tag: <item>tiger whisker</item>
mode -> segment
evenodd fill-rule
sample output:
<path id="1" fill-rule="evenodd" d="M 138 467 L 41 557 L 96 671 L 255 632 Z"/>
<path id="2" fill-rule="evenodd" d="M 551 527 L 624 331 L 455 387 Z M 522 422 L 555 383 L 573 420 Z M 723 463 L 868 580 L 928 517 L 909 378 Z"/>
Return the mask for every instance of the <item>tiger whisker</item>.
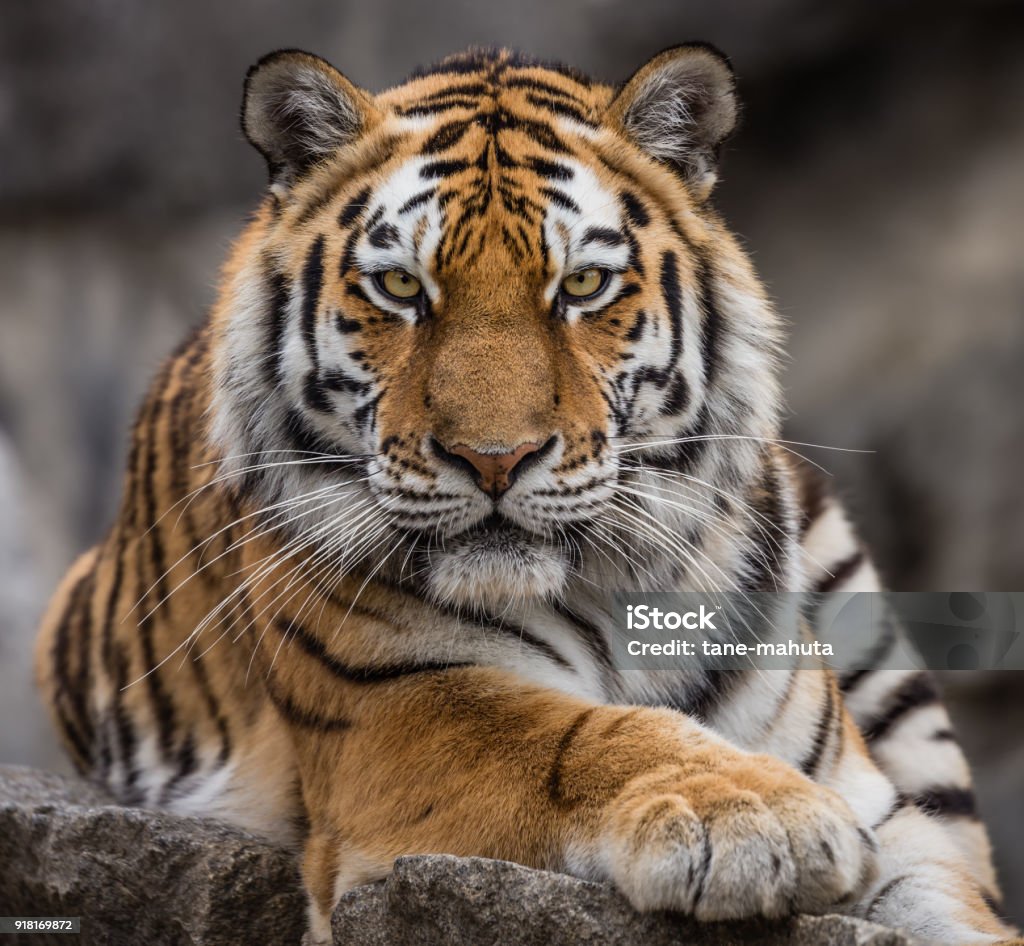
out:
<path id="1" fill-rule="evenodd" d="M 764 538 L 782 552 L 783 548 L 777 540 L 770 539 L 763 527 L 758 525 L 757 519 L 784 538 L 789 538 L 788 534 L 775 522 L 730 491 L 722 489 L 684 472 L 645 467 L 636 467 L 646 473 L 657 478 L 672 480 L 678 486 L 694 491 L 692 486 L 678 482 L 679 478 L 702 486 L 736 503 L 745 516 L 758 528 Z M 821 562 L 801 545 L 798 551 L 802 556 L 827 574 L 832 575 L 831 571 Z"/>
<path id="2" fill-rule="evenodd" d="M 203 549 L 224 533 L 234 528 L 249 519 L 265 515 L 269 512 L 276 510 L 272 519 L 289 512 L 293 509 L 308 502 L 313 502 L 320 498 L 320 494 L 340 487 L 342 483 L 319 489 L 288 500 L 284 500 L 235 519 L 226 525 L 194 545 L 165 570 L 161 576 L 155 580 L 126 614 L 122 621 L 126 619 L 146 600 L 155 588 L 189 557 Z M 178 588 L 229 552 L 237 549 L 241 540 L 237 540 L 225 552 L 203 565 L 163 598 L 156 607 L 162 605 Z M 242 538 L 250 536 L 254 530 L 249 530 Z"/>
<path id="3" fill-rule="evenodd" d="M 232 604 L 233 600 L 239 595 L 244 593 L 247 582 L 243 581 L 237 588 L 219 602 L 179 644 L 174 647 L 167 655 L 137 678 L 126 684 L 121 690 L 124 690 L 145 678 L 163 665 L 184 648 L 187 649 L 182 661 L 186 660 L 198 639 L 217 615 Z M 246 566 L 233 574 L 237 574 L 250 568 L 256 568 L 278 556 L 289 557 L 292 553 L 288 550 L 293 543 L 289 543 L 283 550 L 276 550 L 252 565 Z M 149 615 L 141 620 L 147 620 Z M 209 651 L 204 651 L 201 656 Z"/>
<path id="4" fill-rule="evenodd" d="M 831 476 L 831 471 L 799 451 L 792 446 L 802 446 L 847 453 L 872 453 L 876 451 L 854 448 L 847 448 L 818 444 L 759 437 L 751 435 L 711 434 L 640 443 L 633 442 L 624 446 L 610 445 L 611 449 L 618 454 L 630 453 L 661 446 L 669 446 L 687 443 L 732 440 L 750 441 L 775 445 L 780 447 L 788 453 L 806 462 L 826 475 Z"/>
<path id="5" fill-rule="evenodd" d="M 266 449 L 244 453 L 223 455 L 201 463 L 192 465 L 190 468 L 195 470 L 202 469 L 208 466 L 222 464 L 232 460 L 241 459 L 256 456 L 262 456 L 286 453 L 295 454 L 332 460 L 351 460 L 351 462 L 363 462 L 374 458 L 373 454 L 334 454 L 286 448 Z"/>
<path id="6" fill-rule="evenodd" d="M 687 505 L 663 496 L 623 485 L 617 488 L 632 495 L 650 500 L 679 510 L 700 522 L 710 531 L 728 541 L 733 536 L 718 524 L 714 518 Z M 773 550 L 771 561 L 762 554 L 758 553 L 759 561 L 774 575 L 774 568 L 781 564 L 777 555 Z M 713 505 L 709 503 L 707 508 L 714 509 Z"/>
<path id="7" fill-rule="evenodd" d="M 256 564 L 257 570 L 255 574 L 249 576 L 201 621 L 196 631 L 204 632 L 213 620 L 230 602 L 234 597 L 245 594 L 247 588 L 261 580 L 284 562 L 308 548 L 315 546 L 320 540 L 321 535 L 328 533 L 334 526 L 342 514 L 340 513 L 318 526 L 306 529 L 282 549 L 276 550 Z M 277 581 L 256 597 L 253 602 L 260 602 L 273 588 Z M 301 560 L 292 570 L 277 580 L 280 581 L 302 566 Z M 237 641 L 253 622 L 249 623 L 235 639 Z M 370 506 L 370 500 L 363 500 L 362 505 Z M 223 633 L 211 647 L 224 637 Z M 218 623 L 223 623 L 223 617 Z"/>

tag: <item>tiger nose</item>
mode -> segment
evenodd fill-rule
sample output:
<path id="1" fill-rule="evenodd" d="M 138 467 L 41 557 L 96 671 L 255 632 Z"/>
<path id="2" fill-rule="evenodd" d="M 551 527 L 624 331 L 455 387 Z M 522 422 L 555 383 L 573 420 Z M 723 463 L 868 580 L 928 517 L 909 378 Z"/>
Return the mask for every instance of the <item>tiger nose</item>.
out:
<path id="1" fill-rule="evenodd" d="M 520 444 L 511 451 L 502 453 L 482 453 L 464 444 L 457 444 L 447 449 L 434 440 L 435 451 L 440 458 L 451 464 L 472 473 L 479 488 L 496 500 L 508 490 L 524 467 L 523 461 L 532 455 L 536 455 L 542 446 L 533 442 L 525 442 Z"/>

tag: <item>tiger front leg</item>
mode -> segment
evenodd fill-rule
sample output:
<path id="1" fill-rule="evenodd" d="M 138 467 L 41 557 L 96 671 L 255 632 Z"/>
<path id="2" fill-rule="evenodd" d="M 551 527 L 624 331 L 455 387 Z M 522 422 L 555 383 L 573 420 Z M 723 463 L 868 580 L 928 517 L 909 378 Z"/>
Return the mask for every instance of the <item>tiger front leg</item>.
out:
<path id="1" fill-rule="evenodd" d="M 303 792 L 312 825 L 303 870 L 311 901 L 311 927 L 319 942 L 330 941 L 329 917 L 341 894 L 355 885 L 383 878 L 399 855 L 426 853 L 487 856 L 614 882 L 639 910 L 677 909 L 707 920 L 823 911 L 856 901 L 874 875 L 875 843 L 839 797 L 774 758 L 742 752 L 675 711 L 591 705 L 572 697 L 526 685 L 496 670 L 463 669 L 411 676 L 384 684 L 351 687 L 345 706 L 347 725 L 325 733 L 298 733 Z"/>

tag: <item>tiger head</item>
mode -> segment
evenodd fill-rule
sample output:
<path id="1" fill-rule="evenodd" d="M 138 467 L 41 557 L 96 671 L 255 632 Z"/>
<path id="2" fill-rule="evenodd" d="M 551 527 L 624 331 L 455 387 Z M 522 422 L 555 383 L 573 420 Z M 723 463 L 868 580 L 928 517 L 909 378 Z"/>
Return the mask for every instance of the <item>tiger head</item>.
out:
<path id="1" fill-rule="evenodd" d="M 268 510 L 331 567 L 363 567 L 416 582 L 440 601 L 489 609 L 517 599 L 558 597 L 575 579 L 630 585 L 670 575 L 704 586 L 687 546 L 712 560 L 716 522 L 758 482 L 764 438 L 775 436 L 778 412 L 776 369 L 777 321 L 748 262 L 709 204 L 718 151 L 737 118 L 733 75 L 724 57 L 705 45 L 667 49 L 616 89 L 561 66 L 542 64 L 503 50 L 459 54 L 381 94 L 370 95 L 318 57 L 295 51 L 273 53 L 249 70 L 243 109 L 243 131 L 269 164 L 269 196 L 232 255 L 217 310 L 211 433 L 228 475 L 244 475 Z"/>

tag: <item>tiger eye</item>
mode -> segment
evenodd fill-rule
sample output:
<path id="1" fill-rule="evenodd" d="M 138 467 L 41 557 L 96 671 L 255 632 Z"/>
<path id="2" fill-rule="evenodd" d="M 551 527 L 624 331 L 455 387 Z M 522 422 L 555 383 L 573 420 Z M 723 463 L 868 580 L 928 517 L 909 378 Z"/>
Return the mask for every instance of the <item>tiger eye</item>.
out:
<path id="1" fill-rule="evenodd" d="M 601 289 L 605 281 L 605 271 L 598 268 L 588 268 L 572 273 L 562 281 L 562 289 L 569 296 L 580 298 L 592 296 Z"/>
<path id="2" fill-rule="evenodd" d="M 404 270 L 391 270 L 384 273 L 380 278 L 381 287 L 390 295 L 399 299 L 410 299 L 418 295 L 422 288 L 419 280 Z"/>

